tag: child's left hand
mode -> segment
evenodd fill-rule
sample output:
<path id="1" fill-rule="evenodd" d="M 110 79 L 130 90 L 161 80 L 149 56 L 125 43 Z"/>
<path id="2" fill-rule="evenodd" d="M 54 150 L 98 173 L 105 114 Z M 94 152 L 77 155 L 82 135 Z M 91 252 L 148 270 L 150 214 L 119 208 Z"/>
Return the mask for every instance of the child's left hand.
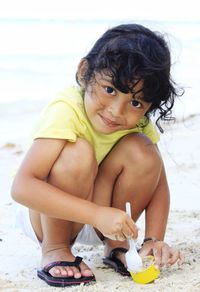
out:
<path id="1" fill-rule="evenodd" d="M 155 265 L 159 268 L 166 266 L 170 266 L 176 263 L 177 262 L 179 266 L 184 262 L 184 257 L 182 253 L 178 250 L 172 247 L 171 247 L 166 243 L 162 241 L 149 241 L 145 242 L 139 252 L 140 256 L 142 256 L 153 255 L 155 259 Z"/>

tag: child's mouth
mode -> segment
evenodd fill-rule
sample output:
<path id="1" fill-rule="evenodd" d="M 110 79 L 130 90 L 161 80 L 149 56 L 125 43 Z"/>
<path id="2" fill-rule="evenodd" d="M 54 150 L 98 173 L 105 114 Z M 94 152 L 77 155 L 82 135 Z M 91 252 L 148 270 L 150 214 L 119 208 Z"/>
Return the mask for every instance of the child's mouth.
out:
<path id="1" fill-rule="evenodd" d="M 112 128 L 112 127 L 116 127 L 120 125 L 119 124 L 112 120 L 110 120 L 110 119 L 103 116 L 99 114 L 99 115 L 101 119 L 105 125 Z"/>

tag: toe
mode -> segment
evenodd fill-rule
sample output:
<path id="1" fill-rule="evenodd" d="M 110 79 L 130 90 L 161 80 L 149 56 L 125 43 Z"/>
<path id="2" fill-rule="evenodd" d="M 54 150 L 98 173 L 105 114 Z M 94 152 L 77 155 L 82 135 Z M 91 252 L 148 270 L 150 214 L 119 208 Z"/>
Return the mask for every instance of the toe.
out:
<path id="1" fill-rule="evenodd" d="M 74 278 L 78 279 L 79 278 L 81 277 L 81 273 L 79 269 L 75 267 L 71 267 L 71 269 L 73 273 Z"/>
<path id="2" fill-rule="evenodd" d="M 55 267 L 53 268 L 48 272 L 53 276 L 58 277 L 61 275 L 59 267 Z"/>
<path id="3" fill-rule="evenodd" d="M 69 267 L 64 268 L 66 269 L 67 273 L 67 274 L 69 277 L 73 277 L 74 275 L 74 274 L 71 268 Z"/>
<path id="4" fill-rule="evenodd" d="M 59 267 L 55 267 L 50 270 L 50 274 L 55 277 L 73 277 L 74 275 L 74 273 L 70 267 L 65 267 L 59 266 L 61 267 L 57 266 Z"/>
<path id="5" fill-rule="evenodd" d="M 62 277 L 70 276 L 68 274 L 68 273 L 67 269 L 62 267 L 60 267 L 60 273 Z"/>
<path id="6" fill-rule="evenodd" d="M 82 276 L 89 277 L 89 276 L 93 276 L 93 274 L 89 267 L 83 262 L 80 264 L 80 268 Z"/>
<path id="7" fill-rule="evenodd" d="M 82 275 L 86 277 L 93 276 L 93 274 L 91 270 L 90 269 L 86 269 L 82 271 Z"/>

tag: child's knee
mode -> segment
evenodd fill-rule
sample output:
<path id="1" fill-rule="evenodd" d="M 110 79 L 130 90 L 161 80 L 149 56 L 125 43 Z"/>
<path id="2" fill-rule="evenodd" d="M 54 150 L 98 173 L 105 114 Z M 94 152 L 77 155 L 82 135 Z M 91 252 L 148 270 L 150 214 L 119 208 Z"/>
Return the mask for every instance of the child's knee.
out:
<path id="1" fill-rule="evenodd" d="M 79 138 L 78 138 L 76 142 L 72 143 L 71 142 L 66 144 L 57 160 L 54 165 L 52 169 L 51 174 L 57 174 L 70 175 L 71 178 L 75 177 L 79 182 L 81 178 L 85 179 L 89 177 L 94 179 L 96 177 L 97 171 L 97 164 L 95 154 L 93 148 L 89 142 L 83 139 Z"/>
<path id="2" fill-rule="evenodd" d="M 142 170 L 146 169 L 148 171 L 153 169 L 157 170 L 161 169 L 162 164 L 162 160 L 158 150 L 156 146 L 153 144 L 149 138 L 142 134 L 130 134 L 125 137 L 120 141 L 122 148 L 122 153 L 124 149 L 124 154 L 125 160 L 134 165 L 138 165 L 138 172 L 140 168 Z"/>

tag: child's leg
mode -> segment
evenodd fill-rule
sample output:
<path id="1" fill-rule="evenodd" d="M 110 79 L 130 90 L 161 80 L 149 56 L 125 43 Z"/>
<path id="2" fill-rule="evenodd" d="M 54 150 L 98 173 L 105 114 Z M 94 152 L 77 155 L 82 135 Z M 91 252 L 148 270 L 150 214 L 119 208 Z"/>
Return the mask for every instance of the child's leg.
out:
<path id="1" fill-rule="evenodd" d="M 123 138 L 113 149 L 100 166 L 97 178 L 95 183 L 94 200 L 98 205 L 112 206 L 120 209 L 125 210 L 125 202 L 131 202 L 132 208 L 132 216 L 134 221 L 138 221 L 137 220 L 143 211 L 151 202 L 153 200 L 155 191 L 158 185 L 159 180 L 162 167 L 162 161 L 156 146 L 152 144 L 150 140 L 144 136 L 139 134 L 132 134 Z M 107 239 L 106 242 L 106 248 L 105 252 L 107 256 L 112 248 L 119 247 L 128 247 L 127 242 L 115 241 Z M 124 263 L 124 255 L 120 254 L 119 257 Z"/>
<path id="2" fill-rule="evenodd" d="M 55 163 L 48 178 L 49 183 L 63 190 L 81 198 L 88 200 L 92 199 L 93 186 L 97 171 L 97 164 L 91 145 L 84 140 L 78 139 L 76 143 L 67 143 L 65 147 Z M 32 225 L 38 237 L 42 243 L 42 266 L 55 261 L 74 261 L 75 258 L 71 252 L 71 244 L 74 239 L 82 227 L 82 225 L 59 219 L 49 217 L 31 210 L 30 212 Z M 80 265 L 81 273 L 76 267 L 56 267 L 51 269 L 50 272 L 53 276 L 73 276 L 77 278 L 82 276 L 88 276 L 93 275 L 91 271 L 83 261 Z"/>

